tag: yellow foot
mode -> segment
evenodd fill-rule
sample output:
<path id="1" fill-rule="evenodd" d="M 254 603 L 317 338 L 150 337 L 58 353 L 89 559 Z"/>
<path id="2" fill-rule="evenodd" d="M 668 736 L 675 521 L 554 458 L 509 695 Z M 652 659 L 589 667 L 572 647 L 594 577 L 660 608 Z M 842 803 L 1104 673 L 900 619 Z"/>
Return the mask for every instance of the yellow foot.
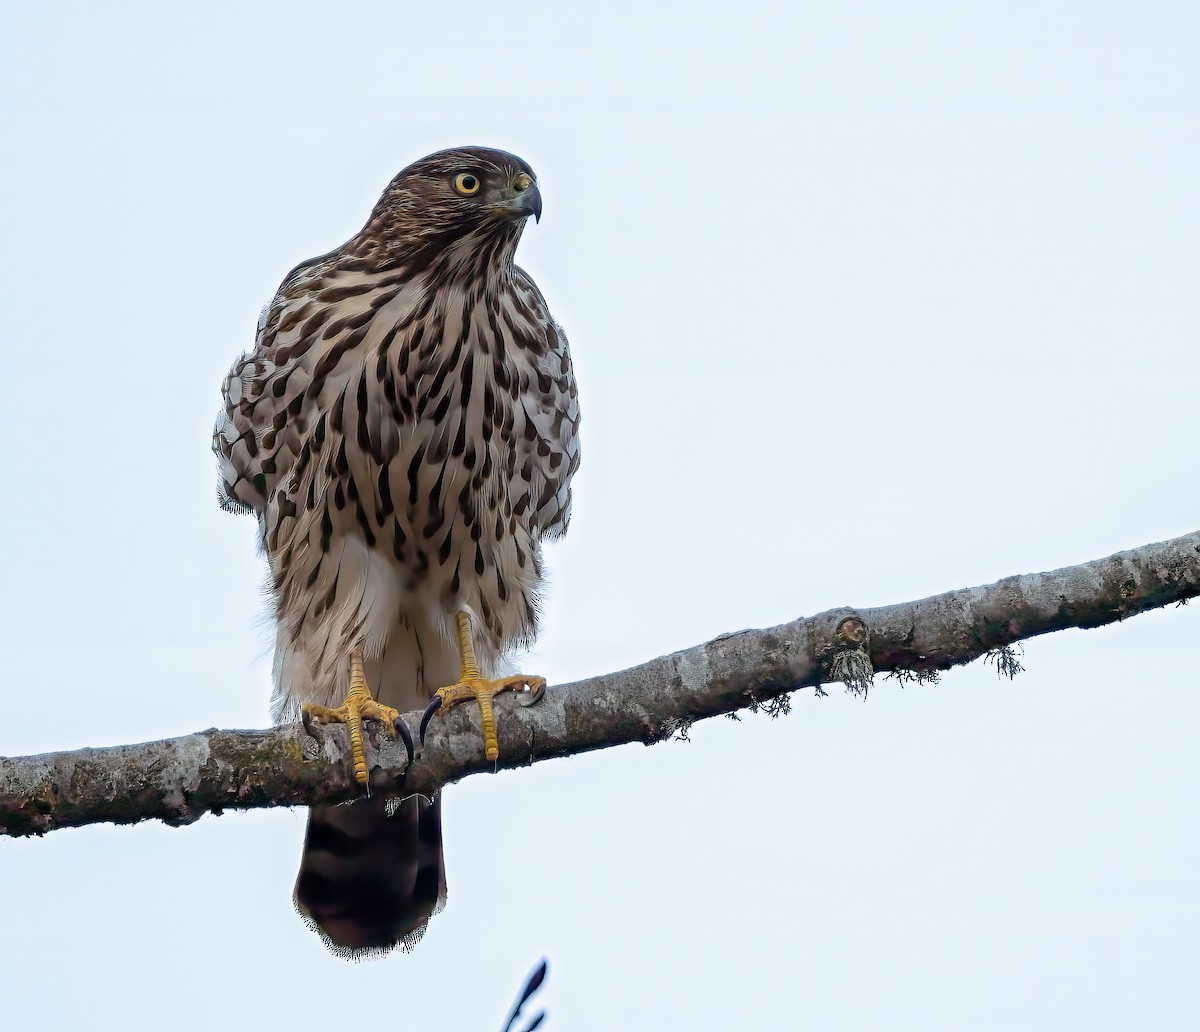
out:
<path id="1" fill-rule="evenodd" d="M 360 652 L 353 652 L 350 658 L 351 672 L 349 692 L 343 704 L 337 709 L 308 703 L 302 707 L 302 717 L 307 728 L 313 719 L 322 724 L 342 723 L 348 726 L 351 743 L 355 780 L 364 786 L 368 785 L 368 769 L 366 763 L 361 724 L 363 719 L 375 720 L 392 729 L 404 741 L 411 765 L 414 751 L 410 733 L 398 711 L 391 707 L 379 704 L 371 697 L 367 686 Z"/>
<path id="2" fill-rule="evenodd" d="M 543 696 L 547 683 L 544 678 L 537 676 L 517 675 L 490 681 L 477 674 L 465 674 L 459 682 L 439 689 L 423 715 L 420 727 L 420 738 L 423 744 L 426 730 L 430 720 L 439 709 L 448 709 L 462 702 L 475 699 L 480 707 L 487 760 L 495 761 L 499 754 L 492 698 L 504 691 L 519 691 L 529 696 L 521 700 L 523 705 L 532 705 Z"/>

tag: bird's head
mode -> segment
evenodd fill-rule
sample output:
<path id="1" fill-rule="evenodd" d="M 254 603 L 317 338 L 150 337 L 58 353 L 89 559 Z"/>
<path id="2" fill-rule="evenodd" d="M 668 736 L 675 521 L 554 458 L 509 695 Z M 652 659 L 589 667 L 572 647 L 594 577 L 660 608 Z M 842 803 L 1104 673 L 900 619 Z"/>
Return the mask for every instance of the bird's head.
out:
<path id="1" fill-rule="evenodd" d="M 450 249 L 460 242 L 516 245 L 528 216 L 540 219 L 542 202 L 535 174 L 525 160 L 504 151 L 479 147 L 463 147 L 440 151 L 423 158 L 403 169 L 386 188 L 362 233 L 395 258 L 419 254 L 429 257 Z"/>

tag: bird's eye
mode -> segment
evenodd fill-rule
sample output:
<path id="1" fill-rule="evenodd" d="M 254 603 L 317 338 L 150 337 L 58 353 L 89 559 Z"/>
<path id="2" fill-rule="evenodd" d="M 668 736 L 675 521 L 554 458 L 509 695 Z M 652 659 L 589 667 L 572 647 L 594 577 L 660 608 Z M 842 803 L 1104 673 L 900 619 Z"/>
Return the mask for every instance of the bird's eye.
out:
<path id="1" fill-rule="evenodd" d="M 476 175 L 469 173 L 461 173 L 455 177 L 453 184 L 456 191 L 465 196 L 469 196 L 473 195 L 479 191 L 481 184 L 480 179 Z"/>

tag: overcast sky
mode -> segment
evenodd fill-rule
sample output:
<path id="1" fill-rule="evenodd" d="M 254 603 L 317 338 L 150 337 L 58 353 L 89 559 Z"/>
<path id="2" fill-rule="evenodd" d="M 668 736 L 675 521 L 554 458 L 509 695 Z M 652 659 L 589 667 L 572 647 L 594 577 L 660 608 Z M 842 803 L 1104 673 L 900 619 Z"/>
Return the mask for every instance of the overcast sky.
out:
<path id="1" fill-rule="evenodd" d="M 516 151 L 539 172 L 546 212 L 518 252 L 570 335 L 582 394 L 584 456 L 570 537 L 547 553 L 552 577 L 541 642 L 525 668 L 560 682 L 617 669 L 736 629 L 774 624 L 839 605 L 874 606 L 1079 562 L 1197 529 L 1196 394 L 1200 371 L 1200 10 L 1193 3 L 760 3 L 489 5 L 485 4 L 4 4 L 0 56 L 0 295 L 5 457 L 0 525 L 0 754 L 109 745 L 268 722 L 269 655 L 252 521 L 219 512 L 209 440 L 223 376 L 286 271 L 352 236 L 395 171 L 432 149 L 472 142 Z M 493 1030 L 530 966 L 548 955 L 550 1032 L 669 1027 L 847 1029 L 1196 1028 L 1200 839 L 1197 831 L 1200 605 L 1030 641 L 1012 684 L 981 663 L 919 688 L 882 680 L 867 700 L 798 693 L 791 716 L 698 724 L 687 743 L 627 747 L 452 786 L 444 805 L 449 904 L 413 955 L 354 965 L 329 956 L 290 906 L 305 812 L 230 814 L 181 829 L 96 827 L 0 844 L 0 988 L 8 1027 L 227 1030 L 297 1027 Z"/>

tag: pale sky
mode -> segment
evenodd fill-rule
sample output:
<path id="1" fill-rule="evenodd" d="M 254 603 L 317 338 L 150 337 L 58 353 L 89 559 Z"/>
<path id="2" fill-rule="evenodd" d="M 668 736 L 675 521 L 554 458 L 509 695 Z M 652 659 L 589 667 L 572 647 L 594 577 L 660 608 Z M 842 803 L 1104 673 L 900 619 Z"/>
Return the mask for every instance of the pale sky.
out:
<path id="1" fill-rule="evenodd" d="M 392 174 L 427 151 L 467 142 L 514 150 L 538 170 L 546 208 L 518 254 L 570 334 L 583 403 L 583 456 L 570 537 L 547 553 L 551 577 L 542 640 L 524 667 L 559 683 L 616 669 L 740 628 L 770 625 L 840 605 L 874 606 L 1088 560 L 1197 529 L 1196 385 L 1200 377 L 1200 10 L 1193 3 L 837 3 L 492 5 L 436 4 L 4 4 L 0 52 L 0 285 L 7 469 L 0 519 L 0 755 L 117 744 L 268 722 L 269 656 L 252 522 L 217 510 L 209 442 L 222 378 L 286 271 L 354 234 Z M 183 829 L 95 827 L 0 844 L 0 984 L 7 1027 L 213 1030 L 292 1028 L 496 1029 L 529 967 L 548 955 L 549 1032 L 632 1029 L 1183 1029 L 1200 1025 L 1200 833 L 1196 832 L 1199 606 L 1030 641 L 1012 684 L 981 663 L 916 688 L 881 680 L 867 701 L 799 692 L 791 716 L 700 723 L 686 743 L 625 747 L 451 786 L 444 804 L 449 903 L 414 954 L 352 965 L 327 954 L 290 906 L 305 812 L 227 813 Z"/>

